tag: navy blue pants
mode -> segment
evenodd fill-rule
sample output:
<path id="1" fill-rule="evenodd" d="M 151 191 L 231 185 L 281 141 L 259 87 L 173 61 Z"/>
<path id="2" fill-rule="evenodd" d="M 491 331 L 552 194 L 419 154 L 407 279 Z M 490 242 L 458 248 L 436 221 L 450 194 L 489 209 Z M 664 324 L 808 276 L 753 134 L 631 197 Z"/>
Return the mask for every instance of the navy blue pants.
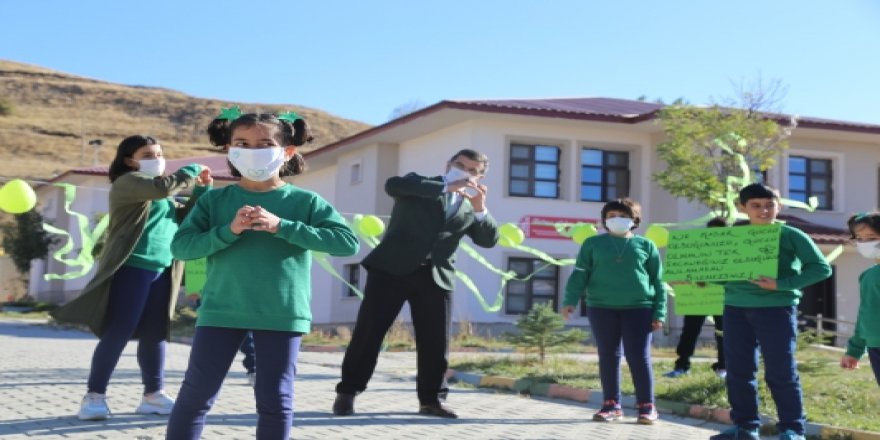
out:
<path id="1" fill-rule="evenodd" d="M 199 439 L 204 428 L 206 416 L 216 399 L 224 379 L 248 331 L 243 329 L 212 327 L 196 327 L 187 370 L 173 409 L 169 419 L 166 440 L 192 440 Z M 260 354 L 255 356 L 256 368 L 256 381 L 254 389 L 258 417 L 256 435 L 257 440 L 288 440 L 294 415 L 293 406 L 294 391 L 293 386 L 302 333 L 279 331 L 253 330 L 254 350 Z"/>
<path id="2" fill-rule="evenodd" d="M 105 331 L 97 345 L 94 352 L 88 382 L 88 391 L 104 394 L 112 374 L 127 343 L 135 335 L 138 339 L 137 360 L 140 367 L 145 394 L 163 389 L 164 382 L 165 339 L 167 330 L 170 292 L 171 292 L 169 271 L 157 272 L 123 265 L 114 275 L 111 284 L 106 316 Z"/>
<path id="3" fill-rule="evenodd" d="M 620 377 L 621 345 L 632 376 L 636 394 L 637 403 L 654 403 L 653 374 L 650 351 L 652 336 L 652 324 L 653 310 L 644 308 L 634 309 L 617 309 L 590 307 L 588 309 L 591 331 L 596 342 L 599 360 L 600 379 L 604 395 L 603 400 L 612 400 L 620 402 Z"/>
<path id="4" fill-rule="evenodd" d="M 870 360 L 871 366 L 879 386 L 880 384 L 880 348 L 868 348 L 867 351 Z"/>
<path id="5" fill-rule="evenodd" d="M 781 433 L 789 429 L 804 435 L 805 415 L 802 400 L 802 393 L 795 356 L 797 337 L 797 311 L 794 306 L 786 307 L 746 308 L 726 305 L 724 309 L 724 322 L 725 328 L 724 347 L 728 373 L 726 379 L 728 398 L 731 408 L 730 417 L 737 426 L 757 430 L 760 425 L 757 379 L 759 347 L 764 360 L 765 380 L 777 407 L 778 422 L 777 429 Z"/>

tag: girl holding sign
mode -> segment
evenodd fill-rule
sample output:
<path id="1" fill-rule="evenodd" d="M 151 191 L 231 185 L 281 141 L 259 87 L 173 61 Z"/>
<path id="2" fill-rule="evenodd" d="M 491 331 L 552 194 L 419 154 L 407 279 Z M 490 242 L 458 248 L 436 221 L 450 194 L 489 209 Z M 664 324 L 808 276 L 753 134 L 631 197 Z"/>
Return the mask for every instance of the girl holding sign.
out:
<path id="1" fill-rule="evenodd" d="M 666 292 L 661 278 L 662 266 L 659 252 L 653 242 L 632 232 L 640 223 L 640 208 L 637 202 L 627 199 L 619 199 L 606 203 L 602 210 L 602 224 L 609 233 L 591 237 L 584 241 L 578 255 L 574 269 L 566 285 L 562 314 L 567 320 L 574 311 L 579 300 L 584 297 L 588 309 L 591 329 L 597 344 L 601 382 L 604 396 L 602 408 L 593 416 L 593 420 L 609 422 L 623 417 L 620 401 L 620 377 L 621 343 L 635 386 L 638 409 L 638 424 L 653 424 L 659 417 L 654 405 L 653 376 L 650 347 L 652 331 L 662 328 L 666 312 Z"/>
<path id="2" fill-rule="evenodd" d="M 880 383 L 880 322 L 877 318 L 880 314 L 880 265 L 875 264 L 860 275 L 860 305 L 854 335 L 849 339 L 847 351 L 841 360 L 841 367 L 847 369 L 856 369 L 859 365 L 859 360 L 867 351 L 876 380 Z M 858 250 L 862 256 L 880 264 L 880 212 L 858 214 L 850 218 L 847 223 Z"/>

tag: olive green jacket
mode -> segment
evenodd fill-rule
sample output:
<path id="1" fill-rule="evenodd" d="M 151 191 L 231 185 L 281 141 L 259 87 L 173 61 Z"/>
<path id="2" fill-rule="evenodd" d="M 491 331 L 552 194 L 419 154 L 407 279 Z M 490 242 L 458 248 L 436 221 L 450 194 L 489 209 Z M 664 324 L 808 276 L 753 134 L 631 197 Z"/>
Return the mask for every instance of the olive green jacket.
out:
<path id="1" fill-rule="evenodd" d="M 129 257 L 143 233 L 148 217 L 152 200 L 162 199 L 194 186 L 195 178 L 201 168 L 200 164 L 194 167 L 187 166 L 167 176 L 154 177 L 135 171 L 127 173 L 117 178 L 112 184 L 109 196 L 110 220 L 106 242 L 102 250 L 95 276 L 84 288 L 79 296 L 51 313 L 52 317 L 61 322 L 85 325 L 98 337 L 102 336 L 105 328 L 106 312 L 113 276 Z M 179 288 L 183 275 L 183 262 L 175 261 L 169 269 L 171 273 L 171 289 L 168 310 L 168 326 L 167 337 L 170 337 L 170 330 Z M 177 221 L 181 222 L 195 202 L 197 196 L 205 191 L 195 191 L 186 205 L 175 202 L 177 208 Z"/>

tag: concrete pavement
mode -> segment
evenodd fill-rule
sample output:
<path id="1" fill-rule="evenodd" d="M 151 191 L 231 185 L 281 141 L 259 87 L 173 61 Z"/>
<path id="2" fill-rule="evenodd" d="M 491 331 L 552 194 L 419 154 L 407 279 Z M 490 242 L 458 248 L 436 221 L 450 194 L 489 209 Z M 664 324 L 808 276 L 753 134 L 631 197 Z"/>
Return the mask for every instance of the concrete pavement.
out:
<path id="1" fill-rule="evenodd" d="M 369 390 L 356 399 L 356 416 L 336 417 L 330 412 L 342 357 L 341 353 L 302 352 L 300 356 L 295 398 L 296 412 L 292 436 L 298 439 L 621 439 L 665 439 L 676 440 L 705 439 L 725 426 L 661 413 L 661 421 L 655 426 L 637 425 L 633 416 L 619 423 L 606 424 L 589 421 L 596 405 L 527 397 L 479 389 L 455 387 L 448 402 L 459 412 L 461 419 L 449 420 L 416 415 L 418 404 L 415 392 L 415 357 L 413 353 L 383 353 Z M 135 356 L 136 343 L 129 343 L 108 388 L 109 404 L 113 414 L 109 420 L 100 422 L 82 422 L 75 417 L 85 386 L 89 363 L 97 339 L 87 333 L 50 327 L 39 321 L 0 320 L 0 438 L 14 440 L 35 438 L 54 439 L 122 439 L 155 440 L 164 438 L 166 417 L 133 414 L 143 392 Z M 209 417 L 203 439 L 254 439 L 256 418 L 253 395 L 238 358 Z M 186 367 L 190 347 L 180 344 L 170 344 L 167 351 L 166 378 L 168 393 L 176 395 Z"/>

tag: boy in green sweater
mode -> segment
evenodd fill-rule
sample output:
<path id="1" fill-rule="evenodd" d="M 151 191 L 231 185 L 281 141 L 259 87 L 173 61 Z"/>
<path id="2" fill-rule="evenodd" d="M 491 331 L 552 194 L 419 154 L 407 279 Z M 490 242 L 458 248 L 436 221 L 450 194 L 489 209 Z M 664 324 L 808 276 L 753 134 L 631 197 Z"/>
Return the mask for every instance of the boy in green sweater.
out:
<path id="1" fill-rule="evenodd" d="M 841 360 L 841 368 L 852 369 L 858 368 L 860 359 L 867 351 L 876 380 L 880 383 L 880 320 L 875 318 L 880 315 L 880 265 L 875 264 L 859 276 L 860 292 L 860 304 L 855 329 L 855 333 L 849 340 L 846 353 Z M 880 262 L 880 212 L 857 214 L 848 220 L 848 226 L 859 252 L 862 256 L 875 262 Z"/>
<path id="2" fill-rule="evenodd" d="M 797 335 L 797 305 L 801 296 L 800 289 L 828 278 L 832 270 L 822 254 L 808 236 L 797 229 L 782 224 L 780 235 L 777 279 L 762 276 L 754 280 L 729 282 L 725 284 L 724 331 L 724 347 L 728 373 L 726 381 L 731 410 L 730 415 L 735 424 L 731 429 L 711 437 L 710 440 L 728 440 L 759 439 L 760 417 L 758 411 L 757 374 L 759 346 L 764 360 L 766 381 L 777 407 L 778 420 L 777 427 L 781 440 L 804 440 L 805 416 L 795 354 Z M 748 215 L 750 225 L 770 225 L 774 223 L 780 209 L 779 197 L 775 191 L 766 185 L 756 183 L 744 187 L 739 194 L 740 209 Z"/>

